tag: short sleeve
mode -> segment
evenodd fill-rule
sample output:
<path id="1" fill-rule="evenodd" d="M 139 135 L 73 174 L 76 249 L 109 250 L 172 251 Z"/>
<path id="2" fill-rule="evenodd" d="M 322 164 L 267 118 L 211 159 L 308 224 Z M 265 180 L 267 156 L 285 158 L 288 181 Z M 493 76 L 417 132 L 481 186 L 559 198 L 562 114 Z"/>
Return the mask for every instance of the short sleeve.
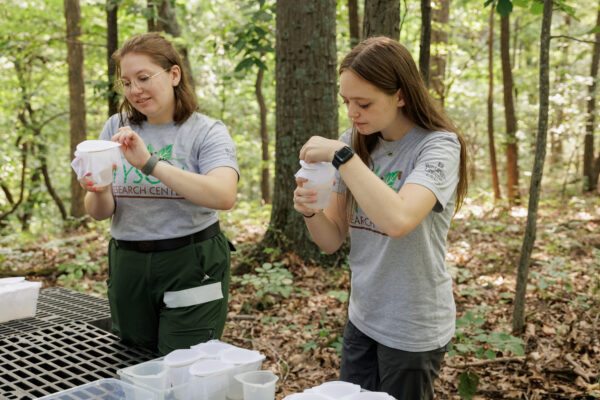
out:
<path id="1" fill-rule="evenodd" d="M 214 169 L 220 167 L 231 167 L 239 174 L 239 168 L 236 153 L 235 145 L 225 125 L 220 121 L 215 121 L 209 127 L 207 133 L 199 146 L 197 153 L 200 174 L 205 174 Z"/>

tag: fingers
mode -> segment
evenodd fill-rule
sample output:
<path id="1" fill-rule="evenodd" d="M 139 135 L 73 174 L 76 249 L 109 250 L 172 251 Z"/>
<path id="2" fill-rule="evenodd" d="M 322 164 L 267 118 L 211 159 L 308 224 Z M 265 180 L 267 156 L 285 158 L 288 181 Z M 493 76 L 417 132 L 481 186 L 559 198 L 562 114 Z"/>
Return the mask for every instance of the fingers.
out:
<path id="1" fill-rule="evenodd" d="M 295 210 L 301 213 L 306 214 L 314 212 L 314 209 L 309 206 L 311 204 L 317 202 L 317 194 L 316 190 L 306 189 L 301 186 L 298 186 L 294 192 L 293 202 Z"/>
<path id="2" fill-rule="evenodd" d="M 81 184 L 82 189 L 88 192 L 102 192 L 106 190 L 107 190 L 110 185 L 102 187 L 99 187 L 95 186 L 94 182 L 90 179 L 91 173 L 87 173 L 86 176 L 79 180 L 80 186 Z"/>

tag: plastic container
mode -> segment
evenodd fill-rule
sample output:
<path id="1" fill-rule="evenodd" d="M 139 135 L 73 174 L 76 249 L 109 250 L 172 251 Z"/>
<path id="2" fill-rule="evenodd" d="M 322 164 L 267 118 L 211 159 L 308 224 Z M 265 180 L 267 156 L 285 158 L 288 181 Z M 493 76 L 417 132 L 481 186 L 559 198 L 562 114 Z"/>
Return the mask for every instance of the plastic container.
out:
<path id="1" fill-rule="evenodd" d="M 189 369 L 192 378 L 190 382 L 179 390 L 176 394 L 176 398 L 181 398 L 187 400 L 196 399 L 225 400 L 229 385 L 229 376 L 230 372 L 233 368 L 233 366 L 215 359 L 202 359 L 191 365 Z"/>
<path id="2" fill-rule="evenodd" d="M 81 179 L 89 173 L 90 178 L 97 187 L 102 187 L 107 186 L 113 182 L 113 170 L 117 168 L 121 165 L 121 153 L 119 150 L 120 144 L 115 142 L 103 140 L 87 140 L 78 144 L 75 153 L 75 159 L 72 161 L 71 165 L 76 174 L 78 179 Z"/>
<path id="3" fill-rule="evenodd" d="M 344 398 L 344 400 L 395 400 L 394 397 L 385 392 L 364 391 L 349 396 Z"/>
<path id="4" fill-rule="evenodd" d="M 108 379 L 102 379 L 70 389 L 39 398 L 47 400 L 65 400 L 82 399 L 93 400 L 97 399 L 110 400 L 157 400 L 156 394 L 143 388 L 134 386 L 119 380 L 110 378 Z"/>
<path id="5" fill-rule="evenodd" d="M 164 398 L 165 391 L 170 387 L 168 379 L 168 367 L 162 360 L 153 360 L 142 363 L 117 371 L 118 374 L 121 380 L 125 382 L 154 392 L 159 400 Z"/>
<path id="6" fill-rule="evenodd" d="M 42 284 L 41 282 L 25 281 L 24 278 L 6 278 L 0 285 L 0 323 L 16 319 L 29 318 L 36 316 L 37 302 L 39 296 L 39 292 Z"/>
<path id="7" fill-rule="evenodd" d="M 202 351 L 205 355 L 206 359 L 207 358 L 219 359 L 219 352 L 230 349 L 239 348 L 235 346 L 218 340 L 211 340 L 206 342 L 191 346 L 191 349 L 198 350 Z"/>
<path id="8" fill-rule="evenodd" d="M 235 379 L 241 383 L 243 388 L 243 400 L 274 400 L 275 396 L 275 385 L 279 377 L 270 371 L 266 370 L 264 371 L 251 371 L 236 375 Z"/>
<path id="9" fill-rule="evenodd" d="M 282 399 L 284 400 L 332 400 L 331 398 L 317 393 L 305 391 L 306 392 L 290 394 Z"/>
<path id="10" fill-rule="evenodd" d="M 339 381 L 330 381 L 314 387 L 305 391 L 305 392 L 309 392 L 316 393 L 330 397 L 334 399 L 339 399 L 361 392 L 361 388 L 360 385 L 354 384 L 349 382 Z"/>
<path id="11" fill-rule="evenodd" d="M 301 169 L 296 173 L 296 177 L 306 178 L 308 181 L 303 184 L 304 188 L 316 190 L 317 192 L 317 203 L 307 203 L 306 206 L 313 209 L 322 210 L 329 206 L 334 181 L 335 169 L 331 163 L 327 162 L 307 163 L 302 160 L 300 160 Z"/>
<path id="12" fill-rule="evenodd" d="M 175 387 L 186 383 L 191 380 L 191 376 L 189 372 L 189 368 L 192 364 L 205 356 L 205 353 L 199 350 L 193 349 L 179 349 L 171 352 L 164 357 L 164 362 L 168 367 L 168 372 L 170 385 Z"/>
<path id="13" fill-rule="evenodd" d="M 243 400 L 243 388 L 241 383 L 235 379 L 235 376 L 244 372 L 257 371 L 261 369 L 262 363 L 265 358 L 260 352 L 236 347 L 221 351 L 219 354 L 219 360 L 232 366 L 233 367 L 229 375 L 229 388 L 226 396 L 231 400 Z"/>

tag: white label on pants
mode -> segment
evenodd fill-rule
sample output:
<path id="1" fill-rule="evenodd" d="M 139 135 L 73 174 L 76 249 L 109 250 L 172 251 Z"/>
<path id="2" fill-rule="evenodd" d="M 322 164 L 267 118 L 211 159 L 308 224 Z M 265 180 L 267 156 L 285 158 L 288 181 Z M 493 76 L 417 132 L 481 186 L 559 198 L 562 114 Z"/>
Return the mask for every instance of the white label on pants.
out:
<path id="1" fill-rule="evenodd" d="M 214 300 L 218 300 L 223 298 L 221 287 L 221 282 L 211 284 L 192 288 L 178 291 L 164 292 L 164 302 L 167 308 L 171 308 L 184 307 L 206 303 Z"/>

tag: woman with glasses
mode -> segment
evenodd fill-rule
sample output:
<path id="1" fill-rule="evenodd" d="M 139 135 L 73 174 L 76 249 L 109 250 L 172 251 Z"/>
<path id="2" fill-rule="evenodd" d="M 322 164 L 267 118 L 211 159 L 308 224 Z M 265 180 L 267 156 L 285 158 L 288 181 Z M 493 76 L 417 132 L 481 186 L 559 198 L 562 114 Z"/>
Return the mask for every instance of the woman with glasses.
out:
<path id="1" fill-rule="evenodd" d="M 452 279 L 445 267 L 446 238 L 453 214 L 463 201 L 467 187 L 467 154 L 464 138 L 429 93 L 409 52 L 395 40 L 374 36 L 356 46 L 343 60 L 340 67 L 340 96 L 345 104 L 352 127 L 338 141 L 316 136 L 308 140 L 300 151 L 299 159 L 309 162 L 331 162 L 337 170 L 333 197 L 325 210 L 314 210 L 310 205 L 316 201 L 316 192 L 303 187 L 304 179 L 298 178 L 294 196 L 294 208 L 303 215 L 314 242 L 329 254 L 336 251 L 350 234 L 351 244 L 349 265 L 352 272 L 348 319 L 344 332 L 340 376 L 342 380 L 355 383 L 368 390 L 385 391 L 399 400 L 432 399 L 435 380 L 455 329 L 455 307 L 452 289 Z"/>
<path id="2" fill-rule="evenodd" d="M 217 211 L 231 209 L 236 200 L 239 172 L 234 143 L 222 122 L 210 118 L 197 112 L 197 100 L 183 69 L 180 56 L 171 43 L 157 33 L 148 33 L 131 38 L 112 56 L 117 65 L 116 86 L 123 96 L 118 113 L 109 119 L 99 138 L 118 142 L 124 157 L 122 170 L 115 170 L 112 186 L 98 188 L 86 177 L 79 182 L 87 191 L 85 202 L 87 212 L 97 220 L 112 218 L 109 251 L 108 293 L 113 330 L 126 342 L 156 350 L 161 354 L 220 337 L 224 328 L 228 299 L 231 245 L 220 230 Z"/>

